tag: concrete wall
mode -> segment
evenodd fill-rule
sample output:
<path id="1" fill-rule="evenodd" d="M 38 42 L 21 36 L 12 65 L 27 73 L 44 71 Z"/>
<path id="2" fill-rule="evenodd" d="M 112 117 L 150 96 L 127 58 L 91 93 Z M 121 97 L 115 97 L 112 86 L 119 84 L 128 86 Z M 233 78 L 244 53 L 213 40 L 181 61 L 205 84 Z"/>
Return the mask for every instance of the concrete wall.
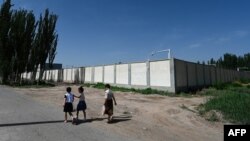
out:
<path id="1" fill-rule="evenodd" d="M 58 80 L 58 74 L 59 70 L 48 70 L 44 72 L 45 74 L 44 78 L 45 76 L 46 78 L 47 81 L 51 81 L 58 82 L 59 78 Z"/>
<path id="2" fill-rule="evenodd" d="M 30 72 L 26 74 L 26 77 L 27 79 L 31 79 L 31 72 Z"/>
<path id="3" fill-rule="evenodd" d="M 74 77 L 73 82 L 76 83 L 80 83 L 81 81 L 81 76 L 82 78 L 81 73 L 81 69 L 79 68 L 74 68 L 73 70 L 74 72 L 73 79 Z"/>
<path id="4" fill-rule="evenodd" d="M 250 73 L 244 72 L 238 72 L 234 70 L 230 70 L 221 68 L 217 68 L 214 66 L 198 64 L 185 61 L 176 59 L 174 59 L 175 71 L 175 84 L 176 92 L 185 91 L 192 89 L 195 89 L 213 85 L 220 83 L 230 82 L 236 80 L 244 78 L 249 79 L 250 79 Z"/>
<path id="5" fill-rule="evenodd" d="M 170 61 L 166 60 L 164 61 L 150 62 L 150 86 L 156 86 L 169 87 L 171 86 L 170 71 Z"/>
<path id="6" fill-rule="evenodd" d="M 178 87 L 182 89 L 183 87 L 183 89 L 187 88 L 187 71 L 186 62 L 185 62 L 178 60 L 174 60 L 175 70 L 175 81 L 176 87 Z"/>
<path id="7" fill-rule="evenodd" d="M 196 64 L 194 63 L 187 63 L 187 75 L 188 83 L 188 87 L 196 87 L 197 85 L 197 79 L 196 75 L 197 77 Z"/>
<path id="8" fill-rule="evenodd" d="M 83 67 L 79 68 L 79 81 L 80 83 L 84 83 L 85 79 L 85 69 L 86 68 Z"/>
<path id="9" fill-rule="evenodd" d="M 84 78 L 85 82 L 92 82 L 92 69 L 94 68 L 90 67 L 86 67 L 85 70 L 85 80 Z"/>
<path id="10" fill-rule="evenodd" d="M 131 85 L 132 85 L 146 86 L 147 84 L 146 75 L 147 71 L 146 73 L 147 70 L 146 63 L 133 63 L 135 64 L 131 64 Z"/>
<path id="11" fill-rule="evenodd" d="M 129 65 L 127 64 L 119 64 L 121 65 L 116 65 L 116 84 L 120 84 L 127 85 L 129 84 Z"/>
<path id="12" fill-rule="evenodd" d="M 212 66 L 210 67 L 211 75 L 211 85 L 215 85 L 217 83 L 216 72 L 216 68 Z"/>
<path id="13" fill-rule="evenodd" d="M 205 80 L 204 75 L 204 70 L 203 65 L 199 64 L 196 64 L 197 74 L 196 78 L 197 80 L 197 86 L 200 87 L 205 85 L 205 81 L 204 78 Z"/>
<path id="14" fill-rule="evenodd" d="M 192 90 L 213 85 L 220 83 L 234 81 L 243 78 L 250 79 L 250 73 L 244 72 L 238 72 L 233 70 L 229 70 L 221 68 L 217 68 L 213 66 L 198 64 L 176 59 L 169 60 L 161 60 L 155 61 L 134 63 L 128 64 L 120 64 L 101 66 L 91 67 L 71 68 L 56 70 L 49 70 L 44 72 L 43 76 L 43 80 L 58 82 L 73 83 L 96 83 L 100 82 L 105 83 L 109 83 L 115 85 L 132 88 L 146 88 L 150 87 L 154 89 L 165 90 L 172 92 L 178 92 Z M 27 79 L 31 79 L 31 73 L 23 73 L 21 78 Z M 35 79 L 38 79 L 39 73 L 38 71 Z"/>
<path id="15" fill-rule="evenodd" d="M 94 67 L 94 82 L 97 82 L 95 83 L 99 82 L 103 82 L 103 66 L 97 66 L 99 67 Z"/>
<path id="16" fill-rule="evenodd" d="M 221 68 L 216 68 L 216 73 L 217 83 L 220 83 L 221 81 Z"/>
<path id="17" fill-rule="evenodd" d="M 114 84 L 115 80 L 115 66 L 114 65 L 110 65 L 108 66 L 104 66 L 104 83 L 109 83 Z"/>
<path id="18" fill-rule="evenodd" d="M 210 86 L 211 84 L 211 69 L 210 71 L 211 66 L 205 65 L 203 66 L 204 72 L 204 85 L 206 86 Z"/>
<path id="19" fill-rule="evenodd" d="M 69 68 L 67 69 L 63 69 L 63 82 L 74 83 L 75 79 L 75 70 L 77 69 L 73 68 Z"/>

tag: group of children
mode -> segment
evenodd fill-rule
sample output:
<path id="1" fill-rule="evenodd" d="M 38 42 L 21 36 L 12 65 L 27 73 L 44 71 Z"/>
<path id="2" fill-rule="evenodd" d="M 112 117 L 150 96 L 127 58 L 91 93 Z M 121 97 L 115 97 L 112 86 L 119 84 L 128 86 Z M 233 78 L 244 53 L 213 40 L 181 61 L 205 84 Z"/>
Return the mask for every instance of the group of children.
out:
<path id="1" fill-rule="evenodd" d="M 72 123 L 75 124 L 77 121 L 79 116 L 79 112 L 83 110 L 84 120 L 86 120 L 86 114 L 85 109 L 86 111 L 87 107 L 85 100 L 84 92 L 84 88 L 82 86 L 78 88 L 79 96 L 77 96 L 71 93 L 71 87 L 67 87 L 66 89 L 66 93 L 64 96 L 64 101 L 63 105 L 65 114 L 65 121 L 63 122 L 67 122 L 67 114 L 68 112 L 72 119 Z M 113 93 L 110 88 L 110 86 L 111 85 L 107 84 L 105 86 L 105 97 L 104 106 L 103 104 L 104 109 L 103 114 L 107 114 L 108 116 L 108 122 L 110 122 L 112 121 L 113 111 L 113 100 L 116 106 L 117 105 L 116 100 Z M 78 101 L 77 107 L 76 118 L 74 117 L 72 113 L 73 111 L 73 106 L 74 98 L 79 98 L 79 103 Z"/>

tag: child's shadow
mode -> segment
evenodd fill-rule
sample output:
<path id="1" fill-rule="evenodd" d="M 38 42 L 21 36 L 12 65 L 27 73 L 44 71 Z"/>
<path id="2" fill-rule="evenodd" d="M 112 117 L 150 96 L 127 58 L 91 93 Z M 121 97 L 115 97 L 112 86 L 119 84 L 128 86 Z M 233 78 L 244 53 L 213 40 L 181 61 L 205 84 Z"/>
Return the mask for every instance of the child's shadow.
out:
<path id="1" fill-rule="evenodd" d="M 84 120 L 78 119 L 77 124 L 78 125 L 85 123 L 90 123 L 94 121 L 101 121 L 107 118 L 90 118 L 92 119 L 88 119 Z"/>
<path id="2" fill-rule="evenodd" d="M 128 115 L 130 116 L 126 115 L 121 115 L 119 116 L 113 116 L 112 120 L 109 122 L 107 123 L 112 124 L 113 124 L 117 123 L 131 120 L 132 116 Z M 80 118 L 77 122 L 76 125 L 78 125 L 86 123 L 90 123 L 94 121 L 103 121 L 103 120 L 108 118 L 106 117 L 99 117 L 97 118 L 93 118 L 84 120 L 80 120 Z"/>
<path id="3" fill-rule="evenodd" d="M 130 115 L 122 115 L 118 116 L 113 116 L 112 120 L 109 122 L 108 121 L 109 124 L 113 124 L 121 122 L 123 122 L 131 120 L 132 116 Z"/>

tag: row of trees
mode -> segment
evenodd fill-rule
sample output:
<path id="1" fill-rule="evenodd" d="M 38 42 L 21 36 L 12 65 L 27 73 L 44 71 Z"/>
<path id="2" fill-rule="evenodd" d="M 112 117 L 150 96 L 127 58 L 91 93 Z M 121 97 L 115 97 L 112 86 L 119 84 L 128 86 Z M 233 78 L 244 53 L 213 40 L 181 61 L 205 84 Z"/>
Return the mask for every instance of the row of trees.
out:
<path id="1" fill-rule="evenodd" d="M 12 7 L 11 0 L 6 0 L 2 5 L 0 11 L 0 79 L 3 83 L 14 82 L 16 83 L 21 81 L 21 74 L 24 72 L 32 72 L 32 80 L 35 80 L 36 73 L 39 68 L 39 80 L 41 80 L 45 69 L 46 62 L 48 62 L 51 66 L 54 60 L 56 54 L 56 50 L 58 38 L 58 35 L 55 29 L 58 17 L 56 14 L 50 13 L 48 9 L 45 10 L 44 15 L 40 14 L 38 21 L 33 12 L 23 9 L 17 10 L 13 10 Z"/>
<path id="2" fill-rule="evenodd" d="M 234 54 L 227 53 L 222 56 L 224 57 L 221 57 L 217 60 L 216 60 L 212 58 L 207 62 L 208 64 L 215 65 L 219 67 L 221 67 L 231 69 L 243 68 L 249 70 L 250 70 L 250 53 L 247 53 L 242 56 L 238 56 Z"/>

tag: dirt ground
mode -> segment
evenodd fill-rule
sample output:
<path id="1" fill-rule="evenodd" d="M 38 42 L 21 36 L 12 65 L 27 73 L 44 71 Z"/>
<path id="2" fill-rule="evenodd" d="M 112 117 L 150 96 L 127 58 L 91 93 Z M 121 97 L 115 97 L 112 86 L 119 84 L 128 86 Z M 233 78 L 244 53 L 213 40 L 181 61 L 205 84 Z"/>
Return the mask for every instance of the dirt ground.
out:
<path id="1" fill-rule="evenodd" d="M 87 106 L 87 118 L 92 119 L 91 126 L 105 130 L 109 130 L 115 133 L 127 136 L 132 136 L 140 140 L 151 141 L 170 141 L 174 140 L 179 141 L 219 141 L 223 140 L 223 122 L 210 122 L 199 116 L 194 108 L 206 101 L 206 97 L 194 97 L 190 98 L 182 97 L 172 97 L 156 95 L 143 95 L 130 92 L 114 92 L 118 105 L 114 107 L 114 120 L 112 124 L 106 124 L 107 120 L 101 115 L 101 111 L 104 100 L 104 90 L 89 88 L 85 88 L 85 94 Z M 67 86 L 56 86 L 58 87 L 46 88 L 15 88 L 18 93 L 28 95 L 37 100 L 57 106 L 62 109 L 63 97 Z M 72 88 L 72 92 L 77 95 L 77 90 L 78 86 L 74 85 Z M 183 105 L 192 110 L 182 109 Z M 76 99 L 74 103 L 76 105 L 79 99 Z M 83 118 L 82 112 L 79 118 Z"/>

